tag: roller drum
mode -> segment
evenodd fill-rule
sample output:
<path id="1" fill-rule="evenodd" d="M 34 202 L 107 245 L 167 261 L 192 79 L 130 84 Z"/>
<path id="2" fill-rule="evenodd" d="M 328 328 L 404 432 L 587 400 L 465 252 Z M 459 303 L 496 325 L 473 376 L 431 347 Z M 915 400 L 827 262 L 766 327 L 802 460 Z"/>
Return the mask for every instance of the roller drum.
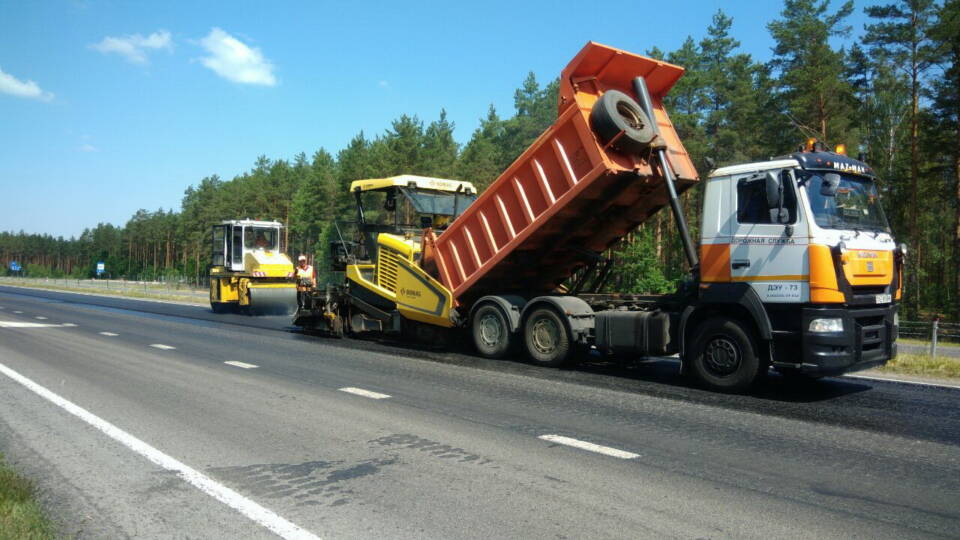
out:
<path id="1" fill-rule="evenodd" d="M 262 315 L 291 315 L 297 308 L 297 292 L 295 287 L 291 285 L 290 287 L 261 287 L 251 286 L 249 289 L 249 300 L 250 298 L 249 310 L 251 314 Z"/>

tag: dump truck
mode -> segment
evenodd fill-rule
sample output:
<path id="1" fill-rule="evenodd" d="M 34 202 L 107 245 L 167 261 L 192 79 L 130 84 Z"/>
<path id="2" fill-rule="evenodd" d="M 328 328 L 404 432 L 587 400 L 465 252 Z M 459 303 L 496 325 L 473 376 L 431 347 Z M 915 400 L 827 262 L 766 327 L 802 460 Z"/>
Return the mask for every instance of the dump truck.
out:
<path id="1" fill-rule="evenodd" d="M 678 354 L 682 370 L 713 390 L 746 391 L 773 367 L 789 376 L 813 378 L 880 366 L 895 356 L 905 246 L 895 244 L 880 205 L 876 177 L 870 166 L 814 142 L 785 157 L 719 168 L 705 178 L 699 250 L 690 236 L 678 195 L 701 181 L 664 107 L 663 98 L 683 73 L 683 68 L 590 41 L 561 72 L 557 120 L 479 196 L 442 214 L 430 213 L 439 206 L 412 204 L 402 227 L 397 217 L 396 197 L 418 198 L 425 179 L 406 187 L 386 179 L 360 180 L 350 186 L 356 196 L 358 232 L 351 242 L 341 238 L 332 244 L 334 268 L 345 272 L 345 281 L 316 290 L 309 305 L 299 309 L 293 324 L 333 334 L 375 332 L 435 342 L 451 332 L 466 331 L 480 355 L 499 359 L 522 349 L 533 363 L 558 367 L 586 357 L 625 361 Z M 615 259 L 605 254 L 639 225 L 669 206 L 691 272 L 674 293 L 658 296 L 623 294 L 606 290 Z M 383 193 L 385 213 L 375 223 L 364 216 L 373 191 Z"/>
<path id="2" fill-rule="evenodd" d="M 283 224 L 276 221 L 245 220 L 226 220 L 212 227 L 212 246 L 210 276 L 210 306 L 215 313 L 238 311 L 261 315 L 287 315 L 293 313 L 297 306 L 297 294 L 294 267 L 290 259 L 281 249 Z"/>

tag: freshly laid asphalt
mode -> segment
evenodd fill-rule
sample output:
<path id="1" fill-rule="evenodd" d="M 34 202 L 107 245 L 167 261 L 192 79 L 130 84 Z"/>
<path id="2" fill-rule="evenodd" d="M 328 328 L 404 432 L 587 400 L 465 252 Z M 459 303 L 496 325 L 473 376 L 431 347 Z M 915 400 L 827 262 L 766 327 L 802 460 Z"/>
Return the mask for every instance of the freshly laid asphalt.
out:
<path id="1" fill-rule="evenodd" d="M 0 363 L 306 530 L 324 538 L 805 537 L 915 538 L 960 536 L 960 389 L 846 378 L 794 387 L 774 376 L 750 396 L 731 396 L 702 391 L 676 374 L 676 362 L 666 360 L 627 366 L 588 364 L 569 370 L 549 370 L 514 361 L 490 361 L 470 355 L 465 348 L 415 347 L 371 340 L 335 339 L 301 334 L 286 317 L 217 316 L 204 307 L 0 287 Z M 6 375 L 0 374 L 0 450 L 15 467 L 38 482 L 42 499 L 67 537 L 273 537 L 269 530 L 59 408 Z M 607 454 L 560 444 L 571 439 L 609 449 Z M 8 323 L 54 324 L 27 328 Z"/>

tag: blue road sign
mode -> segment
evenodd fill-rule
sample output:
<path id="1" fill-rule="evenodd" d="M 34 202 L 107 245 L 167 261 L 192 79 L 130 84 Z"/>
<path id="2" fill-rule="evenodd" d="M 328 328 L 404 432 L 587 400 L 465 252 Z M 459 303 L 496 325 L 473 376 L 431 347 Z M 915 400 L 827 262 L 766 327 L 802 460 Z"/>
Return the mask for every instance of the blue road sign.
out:
<path id="1" fill-rule="evenodd" d="M 96 270 L 96 274 L 99 276 L 105 273 L 105 263 L 103 262 L 98 262 L 97 265 Z"/>
<path id="2" fill-rule="evenodd" d="M 17 261 L 11 261 L 9 265 L 9 268 L 11 271 L 18 272 L 22 269 L 20 265 Z"/>

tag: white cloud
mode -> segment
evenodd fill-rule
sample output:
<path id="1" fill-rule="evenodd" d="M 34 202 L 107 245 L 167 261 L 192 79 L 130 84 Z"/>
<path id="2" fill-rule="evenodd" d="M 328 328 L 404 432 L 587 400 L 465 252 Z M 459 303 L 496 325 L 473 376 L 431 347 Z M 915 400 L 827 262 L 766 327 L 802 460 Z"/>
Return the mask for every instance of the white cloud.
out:
<path id="1" fill-rule="evenodd" d="M 49 101 L 53 99 L 54 94 L 43 90 L 33 80 L 22 81 L 0 69 L 0 93 L 5 93 L 20 97 Z"/>
<path id="2" fill-rule="evenodd" d="M 137 64 L 144 64 L 148 62 L 147 49 L 157 50 L 161 49 L 172 50 L 172 41 L 170 31 L 161 30 L 145 37 L 139 34 L 128 35 L 123 37 L 106 36 L 101 42 L 88 46 L 104 54 L 115 53 L 121 55 L 131 62 Z"/>
<path id="3" fill-rule="evenodd" d="M 389 82 L 385 80 L 381 80 L 378 82 L 378 86 L 384 88 L 389 88 L 390 86 Z"/>
<path id="4" fill-rule="evenodd" d="M 224 78 L 237 83 L 274 86 L 277 82 L 273 72 L 273 65 L 266 59 L 258 48 L 249 46 L 219 28 L 214 27 L 208 35 L 199 41 L 200 45 L 211 55 L 201 58 L 201 63 L 205 66 Z"/>
<path id="5" fill-rule="evenodd" d="M 97 148 L 91 144 L 87 143 L 81 145 L 79 149 L 84 152 L 94 152 L 98 151 L 98 148 Z"/>

